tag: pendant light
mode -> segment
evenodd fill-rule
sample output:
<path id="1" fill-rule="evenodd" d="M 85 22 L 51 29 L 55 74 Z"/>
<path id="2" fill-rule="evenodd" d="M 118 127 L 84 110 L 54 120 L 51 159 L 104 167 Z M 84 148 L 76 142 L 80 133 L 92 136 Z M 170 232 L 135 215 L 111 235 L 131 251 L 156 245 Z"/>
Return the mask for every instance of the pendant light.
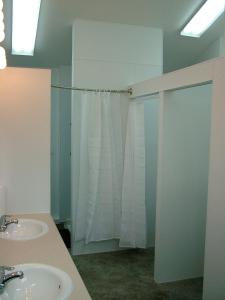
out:
<path id="1" fill-rule="evenodd" d="M 5 38 L 5 29 L 4 22 L 3 5 L 3 0 L 0 0 L 0 44 Z M 4 48 L 0 45 L 0 70 L 5 68 L 7 66 L 6 57 L 6 53 Z"/>

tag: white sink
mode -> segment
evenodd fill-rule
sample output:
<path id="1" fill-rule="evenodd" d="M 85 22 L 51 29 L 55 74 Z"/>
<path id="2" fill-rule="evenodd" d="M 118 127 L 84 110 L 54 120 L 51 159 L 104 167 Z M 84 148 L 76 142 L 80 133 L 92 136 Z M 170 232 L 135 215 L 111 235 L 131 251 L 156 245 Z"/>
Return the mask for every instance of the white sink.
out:
<path id="1" fill-rule="evenodd" d="M 68 274 L 61 270 L 48 265 L 36 264 L 24 264 L 15 266 L 15 271 L 23 271 L 24 275 L 23 279 L 16 278 L 8 282 L 5 287 L 2 294 L 0 292 L 0 300 L 68 300 L 72 293 L 74 287 L 71 279 Z"/>
<path id="2" fill-rule="evenodd" d="M 18 218 L 18 224 L 12 224 L 8 225 L 6 230 L 4 232 L 0 232 L 0 238 L 12 240 L 30 240 L 38 238 L 47 233 L 49 229 L 47 224 L 43 222 L 33 219 L 22 219 Z"/>

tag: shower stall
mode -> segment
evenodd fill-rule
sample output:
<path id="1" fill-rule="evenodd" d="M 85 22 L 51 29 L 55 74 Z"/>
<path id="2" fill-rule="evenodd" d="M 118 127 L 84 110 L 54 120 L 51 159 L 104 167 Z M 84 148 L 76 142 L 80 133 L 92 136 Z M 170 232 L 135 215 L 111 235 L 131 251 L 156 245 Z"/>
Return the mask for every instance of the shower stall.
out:
<path id="1" fill-rule="evenodd" d="M 225 240 L 222 228 L 224 224 L 225 167 L 224 118 L 224 76 L 225 65 L 224 58 L 212 60 L 181 70 L 160 76 L 162 72 L 162 32 L 158 30 L 103 23 L 80 20 L 76 20 L 73 27 L 73 55 L 72 78 L 71 82 L 54 81 L 65 88 L 56 90 L 62 95 L 68 91 L 65 87 L 79 86 L 81 90 L 73 91 L 67 107 L 54 109 L 53 116 L 61 115 L 65 109 L 68 115 L 60 119 L 65 121 L 68 135 L 62 133 L 64 146 L 68 149 L 65 161 L 68 173 L 59 178 L 52 176 L 53 200 L 52 210 L 56 219 L 66 221 L 71 231 L 72 245 L 72 254 L 79 254 L 112 251 L 129 247 L 155 247 L 155 281 L 160 283 L 204 276 L 204 300 L 225 299 L 224 279 L 225 271 L 223 262 Z M 59 170 L 59 158 L 54 159 L 54 150 L 52 160 L 52 170 Z M 127 87 L 129 83 L 133 90 L 132 94 L 121 92 L 121 88 Z M 57 139 L 58 133 L 52 136 L 52 146 Z M 52 131 L 58 129 L 52 118 Z M 111 88 L 106 90 L 96 90 L 97 87 Z M 59 188 L 61 184 L 65 184 L 66 190 Z"/>
<path id="2" fill-rule="evenodd" d="M 155 212 L 157 159 L 158 101 L 153 98 L 149 101 L 145 98 L 140 101 L 129 101 L 129 94 L 115 91 L 109 92 L 100 91 L 90 92 L 73 92 L 72 109 L 72 254 L 79 254 L 110 251 L 128 247 L 135 248 L 139 247 L 144 248 L 154 245 Z M 152 118 L 147 117 L 148 112 Z"/>
<path id="3" fill-rule="evenodd" d="M 220 275 L 225 272 L 221 262 L 224 237 L 220 225 L 224 216 L 224 181 L 224 141 L 223 137 L 224 131 L 224 57 L 201 64 L 134 85 L 132 95 L 121 93 L 112 93 L 104 91 L 73 92 L 71 111 L 72 111 L 71 150 L 72 155 L 71 164 L 72 174 L 71 181 L 72 195 L 71 199 L 72 253 L 79 254 L 117 250 L 120 247 L 155 247 L 155 268 L 154 279 L 159 283 L 175 281 L 204 276 L 204 299 L 222 299 L 224 294 L 223 281 L 219 281 Z M 212 265 L 212 252 L 216 255 Z"/>

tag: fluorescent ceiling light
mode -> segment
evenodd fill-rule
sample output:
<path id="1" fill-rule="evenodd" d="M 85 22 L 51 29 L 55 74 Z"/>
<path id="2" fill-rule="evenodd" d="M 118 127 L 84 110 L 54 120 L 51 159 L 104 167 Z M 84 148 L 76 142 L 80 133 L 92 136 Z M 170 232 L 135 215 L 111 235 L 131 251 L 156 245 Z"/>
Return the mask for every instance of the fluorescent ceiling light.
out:
<path id="1" fill-rule="evenodd" d="M 34 50 L 37 30 L 38 21 L 40 8 L 41 0 L 13 0 L 13 11 L 12 46 L 12 54 L 17 55 L 28 55 L 32 56 L 34 54 Z"/>
<path id="2" fill-rule="evenodd" d="M 190 21 L 181 32 L 181 36 L 199 37 L 207 30 L 224 11 L 225 5 L 225 0 L 207 0 L 199 10 Z"/>

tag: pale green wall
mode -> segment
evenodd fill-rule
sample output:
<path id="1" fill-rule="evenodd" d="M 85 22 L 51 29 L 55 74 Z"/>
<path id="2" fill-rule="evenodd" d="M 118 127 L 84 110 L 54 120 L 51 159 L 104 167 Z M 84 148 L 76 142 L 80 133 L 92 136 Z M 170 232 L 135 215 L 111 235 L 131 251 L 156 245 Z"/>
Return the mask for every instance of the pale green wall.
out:
<path id="1" fill-rule="evenodd" d="M 70 156 L 71 148 L 71 91 L 67 90 L 52 88 L 51 113 L 51 212 L 55 220 L 66 220 L 70 219 L 71 207 L 71 154 Z M 71 86 L 71 66 L 62 66 L 59 68 L 52 70 L 52 83 L 60 85 Z"/>
<path id="2" fill-rule="evenodd" d="M 155 278 L 157 282 L 163 282 L 179 280 L 201 276 L 203 275 L 205 234 L 208 179 L 209 146 L 210 126 L 211 102 L 211 85 L 207 85 L 180 90 L 166 93 L 164 101 L 162 131 L 160 130 L 160 137 L 162 144 L 158 174 L 157 206 L 156 231 Z"/>
<path id="3" fill-rule="evenodd" d="M 149 97 L 144 101 L 145 127 L 145 131 L 146 153 L 146 209 L 147 231 L 147 244 L 150 248 L 155 245 L 155 224 L 156 202 L 156 189 L 157 171 L 157 167 L 158 135 L 159 110 L 159 101 L 158 97 L 154 96 L 155 97 Z"/>
<path id="4" fill-rule="evenodd" d="M 225 54 L 224 47 L 224 36 L 221 37 L 217 39 L 207 47 L 200 57 L 199 56 L 196 62 L 197 63 L 205 61 L 211 59 L 223 56 Z"/>

